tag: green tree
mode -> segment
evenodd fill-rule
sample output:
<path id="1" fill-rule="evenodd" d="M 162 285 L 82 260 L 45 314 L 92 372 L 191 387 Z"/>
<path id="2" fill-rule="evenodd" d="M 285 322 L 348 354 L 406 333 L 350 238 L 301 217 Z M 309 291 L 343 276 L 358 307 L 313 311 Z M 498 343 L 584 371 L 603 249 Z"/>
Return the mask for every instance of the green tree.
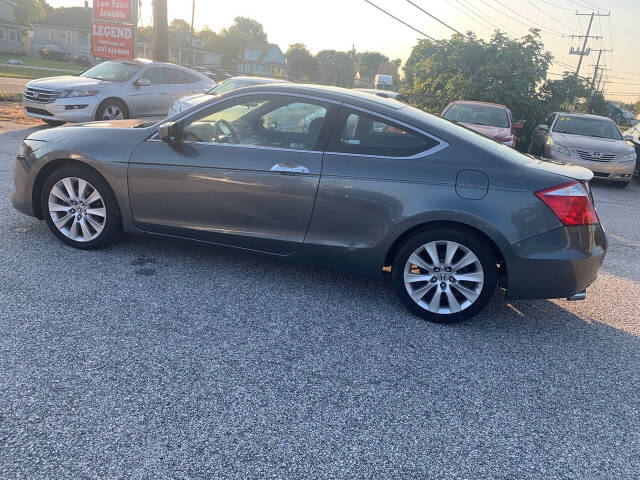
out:
<path id="1" fill-rule="evenodd" d="M 590 100 L 587 110 L 587 113 L 603 116 L 608 116 L 608 105 L 604 97 L 601 93 L 594 93 Z"/>
<path id="2" fill-rule="evenodd" d="M 249 41 L 263 42 L 267 42 L 267 35 L 264 31 L 263 25 L 257 21 L 250 18 L 244 17 L 236 17 L 234 20 L 234 25 L 230 28 L 237 29 L 248 37 Z"/>
<path id="3" fill-rule="evenodd" d="M 382 74 L 391 75 L 393 79 L 394 85 L 395 86 L 399 85 L 400 81 L 399 71 L 401 64 L 401 59 L 397 59 L 382 63 L 378 68 L 376 73 Z"/>
<path id="4" fill-rule="evenodd" d="M 365 52 L 357 53 L 357 67 L 361 77 L 373 78 L 381 65 L 389 62 L 389 58 L 378 52 L 372 52 L 369 51 Z"/>
<path id="5" fill-rule="evenodd" d="M 491 102 L 505 105 L 511 109 L 515 121 L 523 121 L 525 128 L 519 132 L 520 147 L 526 147 L 532 129 L 552 111 L 569 108 L 576 97 L 588 97 L 587 81 L 568 72 L 560 80 L 546 80 L 548 69 L 553 58 L 544 48 L 537 28 L 520 38 L 511 38 L 497 30 L 489 41 L 480 40 L 470 31 L 466 37 L 454 35 L 448 40 L 420 40 L 413 50 L 404 67 L 406 86 L 405 92 L 414 104 L 437 115 L 453 100 L 464 99 Z"/>
<path id="6" fill-rule="evenodd" d="M 186 21 L 182 19 L 176 18 L 171 21 L 169 27 L 169 31 L 174 32 L 179 32 L 189 34 L 191 31 L 191 25 Z"/>
<path id="7" fill-rule="evenodd" d="M 332 50 L 321 50 L 315 57 L 318 64 L 318 82 L 324 84 L 341 86 L 342 87 L 351 88 L 354 83 L 354 76 L 356 72 L 356 61 L 354 52 L 347 52 Z"/>
<path id="8" fill-rule="evenodd" d="M 304 78 L 308 81 L 315 79 L 318 68 L 318 61 L 303 43 L 296 43 L 290 45 L 285 55 L 287 61 L 289 77 L 294 80 L 300 81 Z"/>
<path id="9" fill-rule="evenodd" d="M 244 17 L 236 17 L 233 25 L 220 31 L 217 36 L 211 35 L 207 43 L 207 47 L 223 55 L 223 62 L 226 67 L 232 67 L 234 59 L 240 56 L 246 46 L 253 41 L 262 42 L 267 42 L 267 35 L 264 31 L 263 26 L 255 20 Z"/>
<path id="10" fill-rule="evenodd" d="M 17 4 L 15 10 L 16 22 L 22 25 L 29 25 L 43 19 L 47 15 L 47 11 L 44 5 L 47 3 L 40 0 L 17 0 Z"/>

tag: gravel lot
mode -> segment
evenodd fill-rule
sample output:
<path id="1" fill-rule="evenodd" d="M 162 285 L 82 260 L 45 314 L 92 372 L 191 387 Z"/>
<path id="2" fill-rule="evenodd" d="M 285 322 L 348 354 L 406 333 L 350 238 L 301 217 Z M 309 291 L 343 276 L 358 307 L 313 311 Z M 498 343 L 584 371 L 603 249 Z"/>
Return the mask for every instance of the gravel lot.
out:
<path id="1" fill-rule="evenodd" d="M 640 479 L 640 187 L 636 184 L 624 190 L 607 185 L 594 186 L 597 205 L 612 244 L 603 271 L 585 302 L 549 301 L 503 302 L 498 294 L 482 317 L 451 327 L 426 323 L 404 311 L 386 279 L 374 280 L 292 265 L 242 252 L 161 239 L 128 239 L 104 252 L 78 252 L 58 242 L 44 224 L 11 209 L 12 157 L 27 130 L 21 125 L 0 122 L 0 478 L 10 479 L 309 478 Z"/>

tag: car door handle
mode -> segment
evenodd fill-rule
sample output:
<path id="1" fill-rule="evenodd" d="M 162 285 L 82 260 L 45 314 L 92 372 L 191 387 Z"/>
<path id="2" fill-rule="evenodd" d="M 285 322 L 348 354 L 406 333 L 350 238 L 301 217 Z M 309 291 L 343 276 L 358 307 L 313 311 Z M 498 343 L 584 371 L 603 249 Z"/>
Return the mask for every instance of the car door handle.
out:
<path id="1" fill-rule="evenodd" d="M 279 172 L 284 174 L 291 173 L 309 174 L 310 170 L 306 167 L 298 164 L 285 162 L 279 163 L 271 167 L 270 171 L 275 172 Z"/>

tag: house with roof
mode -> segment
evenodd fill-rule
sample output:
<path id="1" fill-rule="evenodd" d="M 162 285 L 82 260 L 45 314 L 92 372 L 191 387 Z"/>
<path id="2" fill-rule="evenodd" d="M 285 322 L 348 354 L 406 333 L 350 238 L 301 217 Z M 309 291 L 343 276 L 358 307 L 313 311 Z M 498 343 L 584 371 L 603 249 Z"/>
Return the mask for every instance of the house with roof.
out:
<path id="1" fill-rule="evenodd" d="M 27 27 L 20 25 L 16 22 L 16 17 L 15 13 L 17 5 L 13 0 L 0 0 L 0 53 L 24 54 L 23 37 L 23 32 Z"/>
<path id="2" fill-rule="evenodd" d="M 285 57 L 282 51 L 277 45 L 264 42 L 252 42 L 244 48 L 242 55 L 236 60 L 237 72 L 244 74 L 252 74 L 265 76 L 282 77 L 287 78 L 287 65 Z"/>
<path id="3" fill-rule="evenodd" d="M 169 52 L 169 60 L 173 63 L 184 65 L 192 65 L 212 67 L 218 67 L 221 65 L 222 55 L 207 49 L 203 41 L 196 36 L 192 38 L 189 33 L 174 31 L 170 31 L 168 36 Z M 152 58 L 152 40 L 150 35 L 146 36 L 138 35 L 136 42 L 136 53 L 138 57 L 147 58 Z"/>
<path id="4" fill-rule="evenodd" d="M 80 53 L 91 54 L 91 29 L 93 9 L 88 7 L 85 2 L 85 7 L 69 7 L 54 12 L 38 22 L 32 25 L 33 33 L 31 40 L 31 54 L 35 57 L 44 46 L 55 45 L 64 51 L 73 55 Z"/>

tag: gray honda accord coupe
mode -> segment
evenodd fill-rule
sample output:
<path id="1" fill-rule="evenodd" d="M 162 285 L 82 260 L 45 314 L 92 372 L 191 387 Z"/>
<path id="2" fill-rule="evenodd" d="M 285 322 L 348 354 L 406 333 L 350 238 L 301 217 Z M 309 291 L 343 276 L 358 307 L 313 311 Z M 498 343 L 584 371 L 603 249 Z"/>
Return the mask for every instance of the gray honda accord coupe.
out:
<path id="1" fill-rule="evenodd" d="M 24 140 L 15 161 L 14 208 L 46 221 L 54 235 L 72 247 L 87 249 L 105 247 L 124 234 L 152 234 L 184 238 L 260 252 L 277 257 L 374 277 L 390 269 L 392 285 L 402 302 L 415 314 L 434 322 L 455 322 L 474 316 L 485 306 L 499 284 L 509 299 L 584 298 L 586 289 L 595 279 L 605 256 L 607 243 L 595 209 L 589 185 L 593 175 L 588 169 L 535 159 L 457 125 L 394 100 L 351 90 L 316 86 L 277 84 L 243 88 L 219 95 L 156 124 L 132 120 L 96 122 L 33 132 Z"/>

